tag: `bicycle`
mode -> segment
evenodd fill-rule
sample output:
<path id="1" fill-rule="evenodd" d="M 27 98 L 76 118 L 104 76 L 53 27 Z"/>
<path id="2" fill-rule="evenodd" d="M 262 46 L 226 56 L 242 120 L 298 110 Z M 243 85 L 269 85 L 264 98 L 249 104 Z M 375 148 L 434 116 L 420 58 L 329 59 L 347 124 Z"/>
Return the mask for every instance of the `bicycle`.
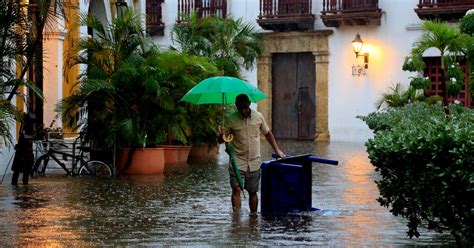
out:
<path id="1" fill-rule="evenodd" d="M 48 141 L 48 147 L 45 153 L 36 160 L 31 173 L 31 177 L 45 176 L 48 165 L 50 160 L 54 160 L 68 175 L 93 176 L 108 177 L 112 176 L 112 169 L 108 164 L 98 160 L 86 160 L 84 153 L 90 149 L 85 146 L 80 146 L 76 147 L 77 138 L 73 145 L 72 150 L 73 150 L 72 154 L 60 150 L 55 148 L 59 146 L 66 148 L 70 148 L 67 145 L 55 142 Z M 72 163 L 71 169 L 68 169 L 65 163 L 58 158 L 58 155 L 62 156 L 63 160 L 72 159 L 71 165 Z M 80 151 L 78 155 L 75 154 L 76 149 Z M 78 163 L 80 163 L 79 169 L 76 170 Z"/>

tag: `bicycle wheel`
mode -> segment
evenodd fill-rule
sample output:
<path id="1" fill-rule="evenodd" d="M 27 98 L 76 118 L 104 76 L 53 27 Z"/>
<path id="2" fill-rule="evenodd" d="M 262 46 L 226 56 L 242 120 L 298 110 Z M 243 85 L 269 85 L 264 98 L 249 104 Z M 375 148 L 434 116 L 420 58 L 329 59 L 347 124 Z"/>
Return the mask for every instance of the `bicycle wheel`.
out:
<path id="1" fill-rule="evenodd" d="M 79 171 L 79 175 L 84 176 L 88 175 L 89 176 L 108 177 L 112 176 L 112 171 L 109 165 L 101 161 L 97 161 L 93 160 L 95 161 L 90 161 L 80 167 Z"/>
<path id="2" fill-rule="evenodd" d="M 47 167 L 49 160 L 49 155 L 46 154 L 41 156 L 37 159 L 31 172 L 31 175 L 32 177 L 45 176 L 45 171 Z"/>

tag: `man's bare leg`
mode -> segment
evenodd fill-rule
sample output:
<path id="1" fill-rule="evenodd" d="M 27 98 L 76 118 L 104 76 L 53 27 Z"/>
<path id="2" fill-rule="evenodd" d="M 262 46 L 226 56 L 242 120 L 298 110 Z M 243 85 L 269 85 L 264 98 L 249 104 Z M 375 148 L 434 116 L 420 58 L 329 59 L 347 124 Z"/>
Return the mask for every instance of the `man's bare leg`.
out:
<path id="1" fill-rule="evenodd" d="M 251 212 L 251 213 L 255 213 L 257 212 L 258 204 L 258 196 L 256 192 L 253 193 L 249 192 L 249 205 Z"/>
<path id="2" fill-rule="evenodd" d="M 233 210 L 234 211 L 239 211 L 241 208 L 241 200 L 240 191 L 241 191 L 240 187 L 232 187 L 232 194 L 231 199 Z"/>

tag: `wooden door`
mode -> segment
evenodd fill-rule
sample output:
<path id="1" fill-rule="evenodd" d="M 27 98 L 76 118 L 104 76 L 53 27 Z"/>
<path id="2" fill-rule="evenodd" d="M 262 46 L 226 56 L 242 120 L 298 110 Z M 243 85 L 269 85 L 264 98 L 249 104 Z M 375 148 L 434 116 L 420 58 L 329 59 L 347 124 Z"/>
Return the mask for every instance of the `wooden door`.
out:
<path id="1" fill-rule="evenodd" d="M 272 92 L 273 96 L 272 103 L 272 130 L 276 138 L 281 139 L 292 139 L 313 140 L 315 129 L 315 73 L 314 56 L 310 53 L 283 53 L 281 54 L 273 54 L 272 61 Z"/>

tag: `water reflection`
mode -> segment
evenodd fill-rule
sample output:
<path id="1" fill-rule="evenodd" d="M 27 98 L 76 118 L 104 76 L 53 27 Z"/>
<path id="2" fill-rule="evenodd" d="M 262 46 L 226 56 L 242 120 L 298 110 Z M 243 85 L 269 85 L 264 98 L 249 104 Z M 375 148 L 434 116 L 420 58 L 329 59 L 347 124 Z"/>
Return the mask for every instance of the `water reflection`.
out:
<path id="1" fill-rule="evenodd" d="M 232 218 L 231 225 L 229 232 L 230 234 L 229 238 L 232 240 L 248 240 L 257 241 L 261 239 L 261 231 L 260 233 L 261 228 L 260 224 L 261 220 L 259 215 L 251 215 L 247 212 L 237 212 L 231 213 Z"/>
<path id="2" fill-rule="evenodd" d="M 164 176 L 132 177 L 108 180 L 60 176 L 33 179 L 31 185 L 14 187 L 0 184 L 0 246 L 152 246 L 156 245 L 231 246 L 327 246 L 428 245 L 452 244 L 452 240 L 423 230 L 421 239 L 410 240 L 406 238 L 404 220 L 393 216 L 376 202 L 378 191 L 374 182 L 377 175 L 368 160 L 363 145 L 338 143 L 283 142 L 279 145 L 289 154 L 311 153 L 315 155 L 340 160 L 339 166 L 313 164 L 313 186 L 312 199 L 313 205 L 322 211 L 272 215 L 259 214 L 251 216 L 244 198 L 242 212 L 233 213 L 230 206 L 230 191 L 227 168 L 228 158 L 222 150 L 216 163 L 207 164 L 175 165 L 166 167 Z M 265 160 L 270 159 L 270 147 L 263 143 L 262 152 Z"/>
<path id="3" fill-rule="evenodd" d="M 65 205 L 61 204 L 65 199 L 60 195 L 52 194 L 52 192 L 45 192 L 35 185 L 26 186 L 22 186 L 13 187 L 11 192 L 13 197 L 12 205 L 15 206 L 11 211 L 7 208 L 8 216 L 4 216 L 1 226 L 6 227 L 10 232 L 8 244 L 15 246 L 22 246 L 34 244 L 37 246 L 64 246 L 65 244 L 74 245 L 88 245 L 80 237 L 81 233 L 74 230 L 64 229 L 63 223 L 68 222 L 69 217 L 79 215 L 79 213 L 73 209 L 68 209 Z M 59 235 L 65 239 L 58 239 Z"/>

